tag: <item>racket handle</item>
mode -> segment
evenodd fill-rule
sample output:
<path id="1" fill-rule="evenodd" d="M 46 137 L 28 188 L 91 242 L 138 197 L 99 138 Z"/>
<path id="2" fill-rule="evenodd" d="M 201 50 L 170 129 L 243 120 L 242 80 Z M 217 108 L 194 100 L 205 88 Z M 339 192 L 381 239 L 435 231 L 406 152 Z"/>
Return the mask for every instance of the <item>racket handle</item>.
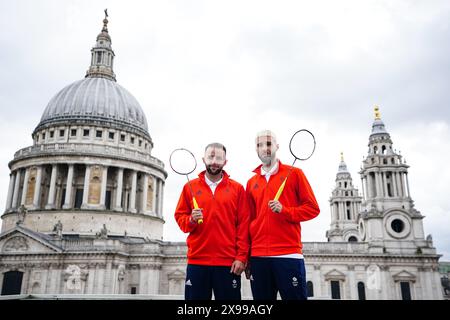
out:
<path id="1" fill-rule="evenodd" d="M 278 201 L 284 189 L 286 182 L 287 178 L 285 178 L 283 182 L 279 188 L 275 196 L 274 200 L 277 201 Z"/>
<path id="2" fill-rule="evenodd" d="M 198 203 L 197 202 L 195 198 L 196 197 L 193 197 L 193 201 L 194 207 L 195 209 L 199 209 Z M 202 224 L 203 223 L 203 219 L 199 219 L 197 222 L 198 224 Z"/>

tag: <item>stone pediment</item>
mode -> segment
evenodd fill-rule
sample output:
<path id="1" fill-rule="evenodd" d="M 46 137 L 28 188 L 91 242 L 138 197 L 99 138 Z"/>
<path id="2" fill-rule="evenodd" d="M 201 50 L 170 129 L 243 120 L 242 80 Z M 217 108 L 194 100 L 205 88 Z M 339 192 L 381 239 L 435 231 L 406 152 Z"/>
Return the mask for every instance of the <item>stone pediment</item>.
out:
<path id="1" fill-rule="evenodd" d="M 416 276 L 413 274 L 405 270 L 402 271 L 397 273 L 392 276 L 392 277 L 394 280 L 395 281 L 410 281 L 415 282 L 416 280 Z"/>
<path id="2" fill-rule="evenodd" d="M 344 281 L 346 277 L 344 273 L 341 272 L 336 269 L 334 269 L 323 275 L 325 276 L 325 280 L 340 280 Z"/>
<path id="3" fill-rule="evenodd" d="M 16 227 L 5 232 L 0 235 L 0 254 L 20 254 L 53 253 L 62 252 L 62 249 L 45 238 L 45 236 L 38 233 L 22 227 L 16 225 Z"/>

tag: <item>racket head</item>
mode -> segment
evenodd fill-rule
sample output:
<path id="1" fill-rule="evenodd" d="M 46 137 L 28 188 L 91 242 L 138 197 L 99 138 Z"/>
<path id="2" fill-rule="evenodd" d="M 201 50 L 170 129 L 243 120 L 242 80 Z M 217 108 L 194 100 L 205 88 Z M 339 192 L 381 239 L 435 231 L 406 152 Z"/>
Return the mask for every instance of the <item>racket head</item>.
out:
<path id="1" fill-rule="evenodd" d="M 313 154 L 315 150 L 316 146 L 316 141 L 314 136 L 309 130 L 305 129 L 300 129 L 294 133 L 290 140 L 289 147 L 291 153 L 295 159 L 304 161 L 310 158 Z"/>
<path id="2" fill-rule="evenodd" d="M 193 153 L 187 149 L 183 148 L 177 148 L 171 152 L 169 159 L 169 163 L 171 168 L 175 173 L 188 176 L 190 174 L 195 170 L 197 166 L 197 162 Z"/>

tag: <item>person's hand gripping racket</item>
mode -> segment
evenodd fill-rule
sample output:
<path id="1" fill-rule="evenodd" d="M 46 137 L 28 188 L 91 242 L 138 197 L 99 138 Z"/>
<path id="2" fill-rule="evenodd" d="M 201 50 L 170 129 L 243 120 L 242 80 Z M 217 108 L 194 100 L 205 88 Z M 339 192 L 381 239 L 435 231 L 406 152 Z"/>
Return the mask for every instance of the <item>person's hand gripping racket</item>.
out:
<path id="1" fill-rule="evenodd" d="M 169 160 L 170 165 L 173 171 L 178 174 L 186 176 L 192 197 L 192 200 L 194 208 L 191 215 L 191 219 L 194 223 L 203 224 L 203 218 L 202 209 L 199 207 L 193 192 L 189 177 L 189 175 L 196 169 L 197 163 L 195 157 L 192 152 L 188 150 L 183 148 L 179 148 L 174 150 L 171 154 Z"/>
<path id="2" fill-rule="evenodd" d="M 290 151 L 294 158 L 294 160 L 290 168 L 286 177 L 280 186 L 273 200 L 269 202 L 269 206 L 273 212 L 278 213 L 281 211 L 282 207 L 281 202 L 280 204 L 279 199 L 285 187 L 287 179 L 288 179 L 294 167 L 296 160 L 301 160 L 303 161 L 309 159 L 313 154 L 315 150 L 316 144 L 315 137 L 310 131 L 305 129 L 301 129 L 294 133 L 290 140 L 289 147 Z"/>

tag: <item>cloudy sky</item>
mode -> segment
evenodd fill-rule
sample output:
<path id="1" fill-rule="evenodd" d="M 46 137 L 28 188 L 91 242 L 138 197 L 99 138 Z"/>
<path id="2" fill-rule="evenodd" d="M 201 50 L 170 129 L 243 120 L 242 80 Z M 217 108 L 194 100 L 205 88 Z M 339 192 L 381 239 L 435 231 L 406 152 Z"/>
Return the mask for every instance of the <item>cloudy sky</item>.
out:
<path id="1" fill-rule="evenodd" d="M 393 140 L 395 149 L 400 150 L 409 165 L 410 190 L 416 207 L 424 216 L 425 235 L 432 234 L 435 246 L 445 260 L 450 260 L 450 198 L 449 194 L 450 170 L 447 162 L 450 157 L 450 1 L 420 1 L 230 1 L 11 1 L 1 0 L 0 5 L 0 130 L 2 151 L 0 155 L 0 208 L 5 207 L 9 176 L 8 164 L 17 150 L 32 144 L 31 135 L 50 99 L 64 86 L 83 78 L 90 62 L 90 51 L 102 26 L 103 10 L 108 7 L 110 33 L 115 54 L 114 68 L 118 82 L 136 97 L 145 111 L 154 145 L 153 155 L 165 162 L 168 173 L 164 198 L 165 240 L 184 241 L 185 236 L 174 223 L 173 212 L 185 179 L 172 173 L 168 164 L 169 152 L 176 147 L 190 148 L 200 160 L 205 144 L 218 140 L 227 146 L 229 162 L 226 169 L 235 180 L 245 184 L 258 162 L 253 143 L 256 131 L 267 128 L 277 132 L 280 144 L 279 157 L 286 163 L 293 161 L 287 148 L 290 137 L 298 128 L 308 128 L 316 134 L 317 150 L 311 159 L 300 164 L 312 185 L 322 211 L 319 217 L 303 224 L 303 241 L 326 241 L 325 234 L 330 222 L 329 200 L 342 151 L 355 183 L 361 191 L 358 172 L 366 152 L 373 118 L 373 105 L 379 105 L 384 123 Z"/>

